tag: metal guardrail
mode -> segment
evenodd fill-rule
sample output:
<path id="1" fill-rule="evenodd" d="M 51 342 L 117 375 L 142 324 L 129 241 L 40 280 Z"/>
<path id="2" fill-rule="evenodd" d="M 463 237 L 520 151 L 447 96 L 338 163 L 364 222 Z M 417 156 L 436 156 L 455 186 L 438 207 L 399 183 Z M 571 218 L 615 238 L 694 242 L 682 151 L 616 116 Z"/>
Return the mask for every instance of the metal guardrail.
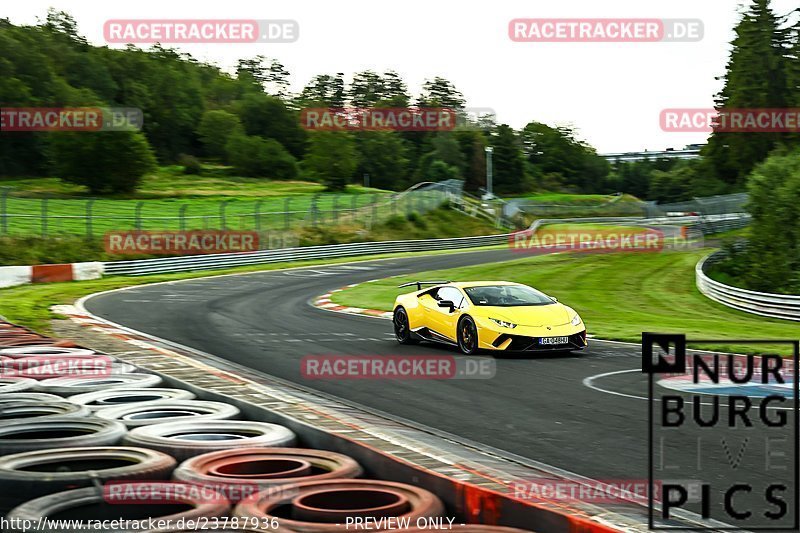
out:
<path id="1" fill-rule="evenodd" d="M 238 253 L 186 256 L 110 262 L 104 263 L 104 274 L 133 275 L 141 275 L 227 268 L 239 266 L 319 259 L 328 259 L 387 253 L 428 251 L 433 250 L 451 250 L 503 244 L 508 243 L 513 232 L 494 235 L 451 238 L 369 242 L 287 248 Z M 666 225 L 698 225 L 699 217 L 665 217 L 654 219 L 630 218 L 557 219 L 539 220 L 530 229 L 534 231 L 543 224 L 570 222 L 593 222 Z M 718 231 L 708 224 L 722 224 L 727 230 L 727 225 L 736 222 L 743 225 L 748 221 L 742 216 L 733 220 L 733 215 L 720 215 L 721 219 L 705 223 L 708 230 Z"/>
<path id="2" fill-rule="evenodd" d="M 795 321 L 800 321 L 800 295 L 785 295 L 757 292 L 727 285 L 712 279 L 706 275 L 706 268 L 725 257 L 723 252 L 716 252 L 699 261 L 695 268 L 696 284 L 699 291 L 707 297 L 726 306 L 742 311 L 768 317 L 777 318 Z"/>
<path id="3" fill-rule="evenodd" d="M 225 268 L 239 266 L 316 259 L 327 259 L 387 253 L 408 252 L 468 248 L 508 243 L 509 234 L 456 238 L 411 240 L 355 243 L 300 247 L 240 253 L 189 256 L 126 261 L 108 262 L 104 264 L 105 274 L 139 275 Z"/>

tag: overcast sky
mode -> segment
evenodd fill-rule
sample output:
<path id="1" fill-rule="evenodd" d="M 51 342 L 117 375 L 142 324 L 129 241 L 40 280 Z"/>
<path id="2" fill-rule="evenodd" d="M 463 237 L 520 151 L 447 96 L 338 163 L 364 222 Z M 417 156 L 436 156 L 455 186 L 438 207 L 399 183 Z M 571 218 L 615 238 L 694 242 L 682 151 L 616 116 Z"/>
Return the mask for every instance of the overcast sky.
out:
<path id="1" fill-rule="evenodd" d="M 93 44 L 103 45 L 103 23 L 109 19 L 221 18 L 232 19 L 293 19 L 299 22 L 300 39 L 292 43 L 174 45 L 198 58 L 231 70 L 238 58 L 262 55 L 277 58 L 291 72 L 292 90 L 300 90 L 315 74 L 342 72 L 347 76 L 364 69 L 398 71 L 416 96 L 424 79 L 440 75 L 452 81 L 465 95 L 468 106 L 493 108 L 499 121 L 520 128 L 530 121 L 573 125 L 582 137 L 602 152 L 654 150 L 705 141 L 705 133 L 666 133 L 659 128 L 659 112 L 665 108 L 706 108 L 713 105 L 713 96 L 721 87 L 715 77 L 723 74 L 741 3 L 733 0 L 550 0 L 493 0 L 485 3 L 460 0 L 288 0 L 203 2 L 195 0 L 139 0 L 123 2 L 99 2 L 95 0 L 29 0 L 3 3 L 0 15 L 17 24 L 31 24 L 44 17 L 49 6 L 75 16 L 81 33 Z M 698 18 L 704 23 L 704 38 L 698 42 L 620 43 L 516 43 L 508 38 L 508 22 L 515 18 L 618 18 Z M 773 0 L 773 7 L 782 15 L 797 5 L 795 0 Z"/>

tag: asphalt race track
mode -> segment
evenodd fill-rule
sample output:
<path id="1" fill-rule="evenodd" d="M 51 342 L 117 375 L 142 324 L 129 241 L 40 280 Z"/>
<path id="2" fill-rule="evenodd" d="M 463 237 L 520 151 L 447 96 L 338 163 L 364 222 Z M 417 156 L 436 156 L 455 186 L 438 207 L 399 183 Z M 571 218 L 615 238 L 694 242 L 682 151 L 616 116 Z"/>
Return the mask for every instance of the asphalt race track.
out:
<path id="1" fill-rule="evenodd" d="M 498 358 L 496 377 L 486 380 L 454 380 L 358 381 L 304 380 L 300 374 L 300 359 L 307 355 L 403 355 L 456 354 L 453 349 L 429 345 L 401 346 L 395 342 L 389 320 L 330 312 L 312 307 L 308 302 L 316 296 L 345 285 L 398 274 L 506 260 L 519 257 L 506 249 L 454 254 L 402 258 L 212 278 L 140 287 L 93 297 L 85 303 L 88 311 L 114 322 L 222 357 L 253 369 L 424 425 L 598 480 L 647 480 L 648 440 L 646 382 L 641 370 L 641 349 L 634 345 L 592 341 L 587 351 L 570 355 L 539 355 Z M 703 449 L 709 456 L 702 466 L 702 480 L 745 478 L 755 484 L 769 481 L 758 446 L 753 444 L 736 467 L 727 466 L 719 438 L 708 440 L 706 431 Z M 696 473 L 697 455 L 694 428 L 686 428 L 686 446 L 665 451 L 673 462 L 689 469 L 675 472 L 674 478 L 695 478 L 685 472 Z M 741 442 L 729 439 L 725 445 L 736 454 L 740 450 Z"/>

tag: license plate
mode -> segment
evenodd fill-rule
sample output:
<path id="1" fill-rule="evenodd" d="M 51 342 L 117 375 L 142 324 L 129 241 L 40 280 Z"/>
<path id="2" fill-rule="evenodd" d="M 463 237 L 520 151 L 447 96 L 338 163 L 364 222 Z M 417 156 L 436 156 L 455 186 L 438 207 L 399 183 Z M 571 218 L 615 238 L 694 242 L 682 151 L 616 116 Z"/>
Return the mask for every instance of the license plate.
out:
<path id="1" fill-rule="evenodd" d="M 568 337 L 545 337 L 540 339 L 540 344 L 545 345 L 551 345 L 568 344 Z"/>

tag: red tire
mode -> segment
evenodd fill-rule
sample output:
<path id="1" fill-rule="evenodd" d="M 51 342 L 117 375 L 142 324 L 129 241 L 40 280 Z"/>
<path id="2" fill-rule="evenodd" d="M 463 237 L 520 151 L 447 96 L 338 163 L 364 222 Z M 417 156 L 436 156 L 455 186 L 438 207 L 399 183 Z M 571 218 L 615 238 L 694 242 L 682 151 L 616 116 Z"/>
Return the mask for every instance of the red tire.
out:
<path id="1" fill-rule="evenodd" d="M 257 492 L 281 485 L 338 479 L 357 478 L 362 472 L 360 465 L 348 456 L 332 452 L 297 448 L 245 448 L 241 449 L 216 451 L 191 458 L 181 464 L 174 473 L 174 479 L 185 482 L 219 487 L 234 504 L 253 492 Z M 224 487 L 231 488 L 226 493 Z"/>
<path id="2" fill-rule="evenodd" d="M 409 520 L 414 524 L 417 519 L 442 516 L 444 507 L 440 499 L 429 491 L 406 484 L 373 480 L 340 480 L 335 481 L 320 481 L 280 486 L 280 490 L 268 490 L 241 502 L 235 507 L 234 516 L 264 520 L 277 519 L 279 526 L 276 531 L 302 533 L 321 533 L 346 531 L 345 517 L 368 516 L 390 516 Z M 273 515 L 280 508 L 280 516 Z"/>

